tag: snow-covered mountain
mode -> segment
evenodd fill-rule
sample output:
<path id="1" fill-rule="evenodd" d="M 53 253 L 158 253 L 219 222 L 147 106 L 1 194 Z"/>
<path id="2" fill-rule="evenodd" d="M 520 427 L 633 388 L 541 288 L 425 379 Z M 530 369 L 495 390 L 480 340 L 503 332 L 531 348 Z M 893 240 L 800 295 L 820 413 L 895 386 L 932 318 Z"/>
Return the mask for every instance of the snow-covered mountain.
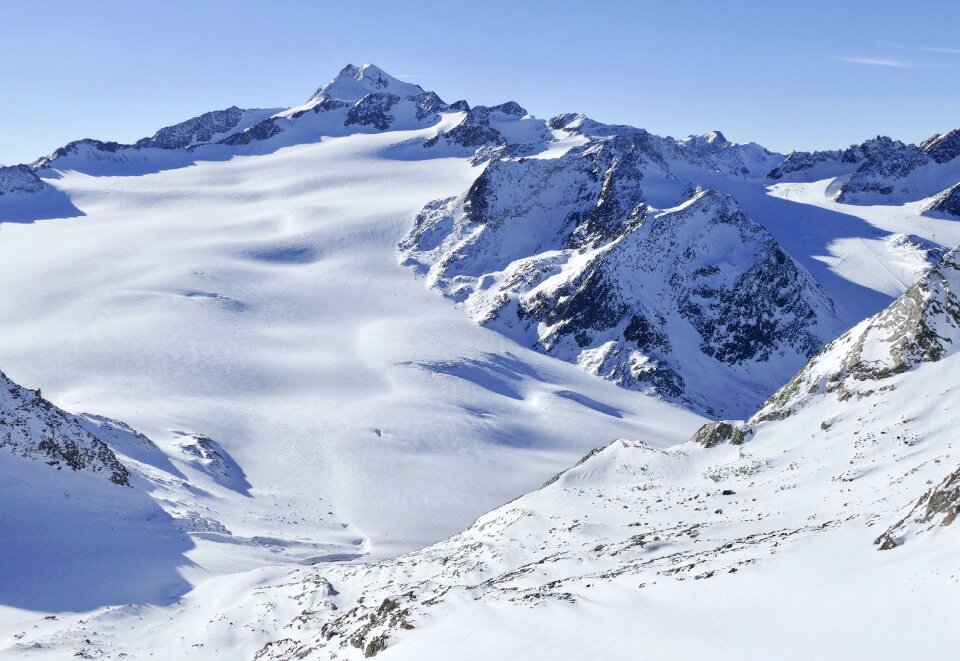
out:
<path id="1" fill-rule="evenodd" d="M 556 158 L 495 158 L 464 194 L 427 205 L 400 246 L 407 264 L 427 275 L 427 282 L 462 304 L 477 322 L 625 386 L 685 402 L 708 414 L 729 415 L 755 407 L 840 329 L 829 297 L 730 196 L 694 187 L 692 180 L 710 166 L 702 160 L 734 148 L 717 136 L 678 144 L 637 130 L 619 129 L 609 135 L 593 136 Z M 550 123 L 570 131 L 570 124 Z"/>
<path id="2" fill-rule="evenodd" d="M 480 518 L 466 531 L 427 549 L 376 564 L 309 569 L 276 592 L 289 600 L 298 589 L 311 605 L 256 655 L 260 659 L 367 658 L 394 647 L 402 658 L 445 658 L 465 646 L 485 658 L 535 642 L 539 656 L 628 658 L 641 648 L 656 657 L 667 650 L 693 658 L 713 648 L 735 657 L 754 656 L 780 634 L 758 630 L 765 609 L 775 605 L 782 622 L 806 613 L 807 633 L 790 647 L 798 657 L 829 644 L 832 658 L 856 654 L 885 656 L 919 625 L 939 628 L 947 614 L 922 608 L 925 594 L 957 595 L 954 521 L 960 508 L 957 474 L 960 451 L 951 433 L 957 421 L 949 393 L 956 388 L 960 311 L 960 255 L 955 251 L 891 306 L 832 343 L 745 424 L 710 423 L 685 444 L 664 451 L 641 441 L 617 441 L 597 450 L 535 491 Z M 687 622 L 709 617 L 714 627 L 685 629 L 682 641 L 673 638 L 684 623 L 667 625 L 655 610 L 683 599 Z M 960 637 L 944 632 L 908 644 L 922 656 L 948 656 Z M 845 614 L 850 598 L 860 603 L 855 621 L 869 623 L 873 636 L 864 641 L 856 624 L 839 633 L 820 625 Z M 790 572 L 806 565 L 816 569 L 806 585 L 792 583 L 791 594 L 763 594 Z M 907 587 L 896 601 L 863 599 L 872 582 Z M 545 635 L 550 618 L 564 622 Z M 749 637 L 736 622 L 750 622 Z"/>
<path id="3" fill-rule="evenodd" d="M 935 135 L 918 145 L 908 144 L 881 135 L 841 151 L 793 152 L 767 174 L 768 179 L 776 181 L 813 181 L 830 177 L 838 177 L 831 194 L 839 202 L 854 204 L 895 204 L 919 200 L 960 181 L 960 130 L 956 129 L 945 133 Z"/>
<path id="4" fill-rule="evenodd" d="M 234 106 L 223 110 L 212 111 L 180 123 L 160 129 L 153 136 L 141 139 L 132 145 L 89 139 L 74 141 L 37 160 L 31 165 L 32 169 L 48 175 L 57 170 L 73 170 L 94 174 L 124 173 L 133 175 L 133 171 L 121 169 L 154 162 L 172 167 L 189 163 L 187 156 L 201 146 L 214 144 L 234 132 L 248 128 L 273 111 L 265 110 L 243 110 Z"/>
<path id="5" fill-rule="evenodd" d="M 74 211 L 40 222 L 4 222 L 1 233 L 0 364 L 15 379 L 42 386 L 44 397 L 68 412 L 91 411 L 123 421 L 152 441 L 149 446 L 132 432 L 96 432 L 130 471 L 131 489 L 85 472 L 63 471 L 9 454 L 0 517 L 5 528 L 24 531 L 13 550 L 7 537 L 0 604 L 0 656 L 22 654 L 37 611 L 62 614 L 63 620 L 44 620 L 37 634 L 77 621 L 63 612 L 104 615 L 122 604 L 158 605 L 158 613 L 205 585 L 221 590 L 218 579 L 261 569 L 270 573 L 325 560 L 387 557 L 423 546 L 455 532 L 483 512 L 524 492 L 584 452 L 619 435 L 658 433 L 676 443 L 705 420 L 690 411 L 619 388 L 477 325 L 398 264 L 397 245 L 424 204 L 468 188 L 483 167 L 424 143 L 466 114 L 456 109 L 420 130 L 363 129 L 346 135 L 297 138 L 293 119 L 287 134 L 255 144 L 130 149 L 127 160 L 60 163 L 36 171 L 48 191 L 69 202 Z M 100 636 L 91 632 L 43 647 L 39 655 L 72 655 Z M 39 220 L 24 195 L 14 208 L 3 196 L 0 210 L 18 209 L 21 220 Z M 125 641 L 104 653 L 117 654 L 133 642 Z M 242 643 L 262 645 L 264 631 Z"/>
<path id="6" fill-rule="evenodd" d="M 922 212 L 927 215 L 960 219 L 960 182 L 939 193 L 922 206 Z"/>
<path id="7" fill-rule="evenodd" d="M 948 605 L 956 600 L 951 538 L 955 498 L 956 252 L 929 268 L 960 240 L 952 208 L 956 131 L 911 147 L 882 137 L 842 152 L 781 155 L 713 133 L 676 139 L 571 113 L 539 120 L 514 100 L 486 107 L 454 102 L 366 65 L 348 66 L 296 108 L 214 110 L 130 144 L 81 139 L 32 164 L 0 169 L 0 366 L 19 382 L 42 385 L 44 396 L 2 380 L 0 439 L 0 543 L 0 658 L 348 658 L 382 653 L 383 658 L 569 658 L 704 657 L 767 658 L 791 639 L 790 656 L 946 656 L 957 643 Z M 813 630 L 796 640 L 798 620 Z"/>

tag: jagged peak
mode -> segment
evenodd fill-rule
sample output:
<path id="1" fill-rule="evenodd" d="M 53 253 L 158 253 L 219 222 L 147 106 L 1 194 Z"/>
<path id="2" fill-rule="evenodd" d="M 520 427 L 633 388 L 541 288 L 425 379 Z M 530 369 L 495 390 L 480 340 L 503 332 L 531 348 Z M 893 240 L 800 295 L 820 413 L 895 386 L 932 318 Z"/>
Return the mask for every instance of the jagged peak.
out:
<path id="1" fill-rule="evenodd" d="M 874 153 L 883 153 L 889 150 L 896 150 L 908 148 L 918 149 L 915 145 L 911 145 L 884 135 L 877 135 L 876 137 L 867 139 L 858 147 L 865 152 L 868 156 Z"/>
<path id="2" fill-rule="evenodd" d="M 960 155 L 960 129 L 953 129 L 944 133 L 935 135 L 920 143 L 919 148 L 938 163 L 945 163 L 952 160 Z"/>
<path id="3" fill-rule="evenodd" d="M 357 101 L 371 93 L 387 93 L 403 97 L 417 96 L 425 92 L 421 87 L 412 83 L 406 83 L 394 77 L 375 65 L 367 63 L 359 67 L 349 64 L 342 68 L 335 79 L 322 86 L 313 94 L 308 103 L 324 97 L 333 98 L 349 101 Z"/>
<path id="4" fill-rule="evenodd" d="M 527 110 L 514 101 L 508 101 L 495 106 L 489 107 L 489 110 L 493 112 L 497 112 L 522 118 L 529 114 Z"/>

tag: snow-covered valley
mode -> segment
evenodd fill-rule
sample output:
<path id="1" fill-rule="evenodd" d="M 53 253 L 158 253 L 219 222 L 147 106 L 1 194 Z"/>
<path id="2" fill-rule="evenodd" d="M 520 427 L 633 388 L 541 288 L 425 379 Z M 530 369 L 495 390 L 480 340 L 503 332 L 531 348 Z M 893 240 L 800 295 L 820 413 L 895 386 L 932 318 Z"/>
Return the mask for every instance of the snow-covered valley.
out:
<path id="1" fill-rule="evenodd" d="M 295 109 L 218 110 L 130 145 L 81 140 L 29 166 L 0 169 L 0 366 L 9 379 L 0 406 L 0 658 L 389 658 L 704 658 L 764 658 L 775 640 L 796 636 L 789 656 L 894 658 L 907 651 L 937 658 L 956 646 L 948 606 L 960 596 L 953 529 L 956 413 L 957 271 L 960 219 L 950 213 L 949 188 L 960 181 L 959 145 L 948 134 L 918 147 L 875 141 L 847 152 L 780 155 L 713 134 L 676 140 L 568 114 L 540 121 L 512 102 L 493 107 L 451 103 L 369 66 L 350 67 Z M 918 499 L 943 481 L 933 515 L 907 514 Z M 892 304 L 867 334 L 863 322 Z M 717 418 L 751 419 L 703 428 Z"/>

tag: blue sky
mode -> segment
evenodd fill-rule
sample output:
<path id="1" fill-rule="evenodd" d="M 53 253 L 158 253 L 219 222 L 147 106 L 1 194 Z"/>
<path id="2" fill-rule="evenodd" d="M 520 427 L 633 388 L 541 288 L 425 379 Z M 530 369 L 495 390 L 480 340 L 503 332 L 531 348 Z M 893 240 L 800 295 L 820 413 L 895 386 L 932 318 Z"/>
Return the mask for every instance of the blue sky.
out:
<path id="1" fill-rule="evenodd" d="M 438 92 L 448 102 L 462 97 L 475 104 L 516 100 L 538 117 L 579 110 L 601 121 L 627 123 L 674 136 L 720 129 L 733 141 L 755 141 L 777 150 L 842 147 L 880 133 L 911 141 L 960 125 L 960 3 L 937 0 L 909 5 L 904 1 L 712 2 L 563 2 L 432 2 L 183 1 L 185 0 L 4 2 L 0 33 L 0 59 L 4 64 L 0 88 L 0 164 L 29 161 L 73 139 L 89 137 L 130 142 L 159 128 L 215 108 L 288 106 L 299 103 L 347 63 L 373 62 L 392 74 Z"/>

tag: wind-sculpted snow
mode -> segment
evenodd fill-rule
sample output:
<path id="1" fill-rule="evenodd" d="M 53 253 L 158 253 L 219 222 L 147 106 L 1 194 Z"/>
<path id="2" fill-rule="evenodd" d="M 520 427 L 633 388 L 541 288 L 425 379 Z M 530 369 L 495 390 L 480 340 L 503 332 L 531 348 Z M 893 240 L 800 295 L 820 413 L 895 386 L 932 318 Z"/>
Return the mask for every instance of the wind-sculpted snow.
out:
<path id="1" fill-rule="evenodd" d="M 755 657 L 771 643 L 747 643 L 733 622 L 758 618 L 764 608 L 775 607 L 781 616 L 816 603 L 824 621 L 848 615 L 845 594 L 856 600 L 875 636 L 866 644 L 855 626 L 838 636 L 830 627 L 812 626 L 790 652 L 799 656 L 828 644 L 843 657 L 854 650 L 878 657 L 930 615 L 923 594 L 872 604 L 861 597 L 871 584 L 913 586 L 897 594 L 928 593 L 947 604 L 958 596 L 955 521 L 960 509 L 960 448 L 953 435 L 959 412 L 954 409 L 960 327 L 960 264 L 954 251 L 890 308 L 835 343 L 800 373 L 816 383 L 832 382 L 824 367 L 840 363 L 852 381 L 870 381 L 855 397 L 813 398 L 788 417 L 769 415 L 770 403 L 748 422 L 708 423 L 687 444 L 664 450 L 636 441 L 618 441 L 594 451 L 535 491 L 481 517 L 468 530 L 426 549 L 372 565 L 316 567 L 299 578 L 305 587 L 321 584 L 331 603 L 320 610 L 301 612 L 277 639 L 260 648 L 256 659 L 351 659 L 393 651 L 396 658 L 441 658 L 457 649 L 447 633 L 470 624 L 470 651 L 481 656 L 537 639 L 539 653 L 577 658 L 641 649 L 727 650 L 736 656 Z M 721 625 L 708 631 L 688 631 L 682 644 L 659 629 L 667 620 L 662 603 L 680 603 L 686 618 L 709 617 Z M 529 629 L 565 610 L 576 614 L 576 631 L 553 628 L 547 640 L 535 637 Z M 959 637 L 939 631 L 923 643 L 928 655 L 949 654 Z M 771 587 L 789 580 L 790 590 L 771 599 Z M 614 641 L 605 632 L 610 617 L 617 621 Z M 523 623 L 517 630 L 497 625 L 512 618 Z M 773 639 L 785 632 L 782 624 L 771 624 Z M 827 571 L 832 562 L 849 569 Z M 925 585 L 944 585 L 943 593 Z"/>
<path id="2" fill-rule="evenodd" d="M 812 399 L 788 418 L 710 423 L 687 443 L 664 449 L 651 442 L 620 440 L 600 447 L 532 492 L 483 515 L 464 531 L 423 549 L 393 559 L 364 564 L 323 563 L 284 572 L 257 573 L 203 592 L 162 619 L 140 611 L 139 631 L 152 638 L 175 628 L 198 655 L 216 659 L 217 649 L 202 649 L 221 636 L 245 642 L 228 648 L 259 660 L 392 658 L 443 659 L 464 654 L 488 659 L 532 646 L 538 658 L 634 658 L 640 649 L 654 657 L 704 658 L 720 649 L 738 658 L 764 658 L 794 632 L 799 617 L 805 622 L 804 636 L 793 640 L 786 656 L 805 659 L 827 648 L 839 658 L 864 655 L 883 659 L 909 639 L 911 652 L 930 658 L 948 657 L 959 643 L 949 607 L 960 595 L 956 552 L 960 448 L 953 437 L 960 411 L 954 407 L 958 353 L 951 351 L 880 378 L 874 391 L 858 397 Z M 25 638 L 53 650 L 80 649 L 107 655 L 143 649 L 125 639 L 114 614 L 104 613 L 80 621 L 64 621 Z M 877 341 L 899 355 L 916 334 L 918 325 L 878 321 L 898 317 L 899 302 L 870 323 L 886 328 Z M 943 338 L 956 319 L 941 290 L 926 297 L 921 318 Z M 920 286 L 924 291 L 957 284 L 958 263 L 952 254 Z M 202 618 L 209 623 L 202 632 L 189 625 Z M 825 363 L 820 355 L 808 369 Z"/>
<path id="3" fill-rule="evenodd" d="M 577 630 L 554 629 L 548 640 L 536 638 L 542 654 L 579 658 L 621 650 L 649 649 L 677 643 L 656 628 L 666 621 L 656 606 L 681 593 L 687 617 L 711 617 L 723 625 L 706 632 L 688 632 L 694 649 L 754 650 L 750 658 L 772 643 L 747 642 L 733 623 L 739 618 L 755 619 L 764 608 L 776 608 L 781 615 L 815 602 L 833 617 L 843 616 L 845 607 L 833 600 L 850 590 L 861 596 L 871 581 L 919 586 L 945 571 L 953 575 L 960 569 L 951 555 L 957 532 L 950 527 L 958 511 L 955 473 L 925 496 L 906 520 L 922 531 L 941 529 L 940 544 L 918 547 L 913 534 L 896 556 L 872 556 L 877 528 L 900 521 L 904 505 L 960 453 L 950 440 L 955 411 L 945 418 L 922 402 L 890 408 L 897 397 L 886 391 L 869 403 L 853 400 L 808 411 L 799 419 L 761 424 L 744 440 L 701 446 L 693 442 L 664 452 L 638 442 L 618 441 L 592 454 L 539 490 L 483 516 L 465 532 L 416 553 L 372 565 L 315 567 L 300 578 L 309 595 L 311 585 L 322 584 L 331 602 L 326 608 L 300 612 L 277 639 L 260 649 L 257 659 L 351 659 L 392 651 L 401 658 L 440 658 L 456 649 L 442 632 L 470 624 L 470 650 L 479 655 L 530 640 L 519 631 L 499 627 L 493 613 L 520 621 L 526 630 L 563 608 L 577 614 Z M 881 640 L 867 644 L 854 632 L 829 639 L 834 649 L 882 649 L 917 625 L 914 610 L 924 602 L 920 596 L 860 608 Z M 793 653 L 820 648 L 827 639 L 823 629 L 814 625 Z M 590 629 L 609 617 L 617 621 L 614 639 Z M 927 650 L 948 650 L 957 636 L 937 634 Z M 790 567 L 815 566 L 801 587 Z M 794 587 L 777 597 L 763 596 L 782 581 Z M 857 569 L 844 574 L 825 570 L 824 562 Z M 905 522 L 888 531 L 903 545 Z M 909 382 L 918 386 L 927 376 L 917 373 Z M 957 596 L 956 582 L 949 582 L 948 593 Z M 952 384 L 939 383 L 937 392 L 948 391 Z M 774 638 L 784 630 L 772 624 Z"/>
<path id="4" fill-rule="evenodd" d="M 910 287 L 960 234 L 946 207 L 924 211 L 959 181 L 955 131 L 914 146 L 879 138 L 844 151 L 781 155 L 713 133 L 676 139 L 571 113 L 538 120 L 515 101 L 483 107 L 444 99 L 366 64 L 347 67 L 299 107 L 215 111 L 164 129 L 132 145 L 81 139 L 34 165 L 1 170 L 18 191 L 0 196 L 0 220 L 55 221 L 3 226 L 0 246 L 2 362 L 66 408 L 110 414 L 70 416 L 31 391 L 11 390 L 9 444 L 0 450 L 0 658 L 312 658 L 711 658 L 823 658 L 950 657 L 960 645 L 951 604 L 958 602 L 956 548 L 957 306 L 956 256 Z M 750 420 L 708 421 L 690 408 L 718 417 L 743 418 L 843 328 L 879 311 L 906 291 L 905 296 L 816 359 Z M 397 262 L 398 241 L 404 261 L 449 297 L 446 301 Z M 110 456 L 122 465 L 130 489 L 113 483 Z"/>
<path id="5" fill-rule="evenodd" d="M 659 211 L 646 204 L 648 182 L 658 198 L 685 185 L 670 173 L 670 159 L 683 158 L 683 148 L 640 131 L 592 141 L 555 159 L 496 159 L 464 195 L 427 205 L 400 246 L 407 264 L 427 274 L 428 282 L 462 304 L 477 322 L 624 386 L 686 402 L 709 414 L 742 415 L 759 403 L 839 330 L 832 303 L 818 286 L 732 198 L 714 191 L 698 190 L 680 206 Z"/>

